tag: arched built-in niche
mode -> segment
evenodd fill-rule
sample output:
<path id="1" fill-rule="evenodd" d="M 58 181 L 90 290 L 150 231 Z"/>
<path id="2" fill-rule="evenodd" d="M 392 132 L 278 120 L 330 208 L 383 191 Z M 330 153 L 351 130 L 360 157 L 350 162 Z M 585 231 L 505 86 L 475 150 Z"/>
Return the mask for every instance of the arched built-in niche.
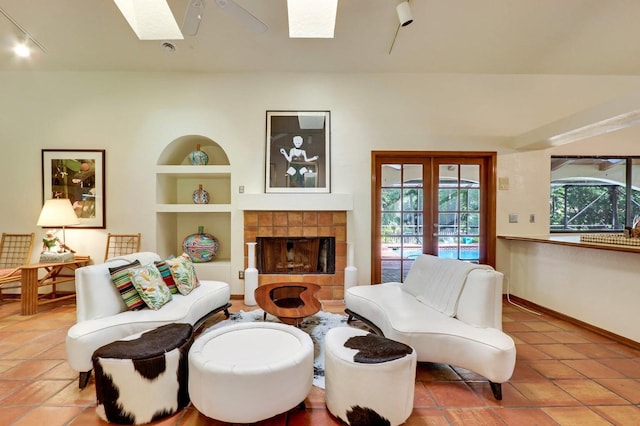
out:
<path id="1" fill-rule="evenodd" d="M 190 165 L 188 158 L 189 153 L 195 150 L 199 144 L 202 151 L 206 152 L 209 158 L 208 165 L 230 165 L 229 161 L 225 151 L 219 144 L 207 137 L 200 135 L 186 135 L 176 139 L 166 146 L 160 155 L 157 165 Z"/>
<path id="2" fill-rule="evenodd" d="M 196 264 L 198 276 L 204 279 L 213 279 L 230 282 L 231 232 L 231 171 L 229 161 L 225 151 L 219 144 L 209 138 L 199 135 L 187 135 L 178 138 L 168 144 L 159 156 L 156 168 L 156 240 L 157 250 L 161 256 L 178 255 L 182 253 L 182 243 L 185 237 L 196 232 L 199 226 L 204 226 L 206 232 L 215 236 L 220 244 L 217 254 L 211 262 Z M 187 156 L 199 146 L 209 157 L 208 165 L 191 165 Z M 193 193 L 200 185 L 210 194 L 209 204 L 194 204 Z"/>

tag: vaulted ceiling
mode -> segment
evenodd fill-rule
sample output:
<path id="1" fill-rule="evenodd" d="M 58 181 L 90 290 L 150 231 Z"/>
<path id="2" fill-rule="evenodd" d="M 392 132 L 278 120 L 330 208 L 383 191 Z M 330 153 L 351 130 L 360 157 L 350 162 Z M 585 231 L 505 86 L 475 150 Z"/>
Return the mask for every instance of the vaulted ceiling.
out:
<path id="1" fill-rule="evenodd" d="M 7 19 L 0 15 L 0 71 L 57 70 L 92 71 L 174 71 L 218 73 L 252 72 L 411 73 L 493 75 L 506 75 L 520 82 L 531 81 L 531 87 L 523 88 L 523 96 L 536 90 L 536 76 L 596 77 L 602 76 L 619 78 L 622 83 L 610 91 L 604 90 L 556 113 L 566 115 L 640 89 L 636 76 L 640 76 L 640 0 L 411 0 L 414 23 L 399 30 L 394 0 L 339 0 L 334 39 L 289 39 L 286 0 L 234 0 L 268 26 L 267 32 L 257 33 L 241 19 L 216 5 L 215 0 L 205 0 L 205 9 L 198 33 L 182 40 L 139 41 L 112 0 L 0 0 L 0 7 L 45 48 L 46 54 L 38 49 L 30 60 L 18 60 L 10 54 L 10 43 L 23 34 Z M 189 0 L 167 0 L 178 23 L 182 22 Z M 497 98 L 504 88 L 498 83 L 489 88 Z M 161 45 L 167 41 L 175 46 L 171 53 Z M 562 118 L 558 116 L 545 117 L 547 122 Z M 544 102 L 539 102 L 540 113 L 544 112 Z M 627 89 L 620 89 L 627 81 L 631 82 Z"/>

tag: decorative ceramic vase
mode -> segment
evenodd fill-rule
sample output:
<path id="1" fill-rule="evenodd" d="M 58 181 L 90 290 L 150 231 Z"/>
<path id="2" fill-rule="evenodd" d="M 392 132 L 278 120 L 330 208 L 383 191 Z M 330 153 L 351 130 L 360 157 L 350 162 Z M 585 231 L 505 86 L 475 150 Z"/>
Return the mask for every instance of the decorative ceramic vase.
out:
<path id="1" fill-rule="evenodd" d="M 346 290 L 351 287 L 357 285 L 357 269 L 354 265 L 354 243 L 348 243 L 347 260 L 347 265 L 345 268 L 344 289 Z"/>
<path id="2" fill-rule="evenodd" d="M 191 152 L 188 156 L 189 160 L 192 165 L 207 165 L 209 160 L 208 156 L 205 152 L 200 149 L 202 145 L 198 144 L 196 147 L 196 150 Z"/>
<path id="3" fill-rule="evenodd" d="M 204 189 L 202 184 L 200 184 L 198 188 L 198 189 L 193 192 L 193 202 L 196 204 L 208 204 L 210 200 L 210 196 L 208 192 Z"/>
<path id="4" fill-rule="evenodd" d="M 198 232 L 190 235 L 185 238 L 182 245 L 184 252 L 188 254 L 193 263 L 202 263 L 211 261 L 216 254 L 219 247 L 219 241 L 212 235 L 204 232 L 204 226 L 198 226 Z"/>
<path id="5" fill-rule="evenodd" d="M 245 270 L 245 284 L 244 301 L 245 305 L 252 306 L 257 304 L 255 297 L 255 291 L 258 287 L 258 271 L 255 267 L 255 252 L 256 242 L 247 242 L 248 250 L 248 266 Z"/>

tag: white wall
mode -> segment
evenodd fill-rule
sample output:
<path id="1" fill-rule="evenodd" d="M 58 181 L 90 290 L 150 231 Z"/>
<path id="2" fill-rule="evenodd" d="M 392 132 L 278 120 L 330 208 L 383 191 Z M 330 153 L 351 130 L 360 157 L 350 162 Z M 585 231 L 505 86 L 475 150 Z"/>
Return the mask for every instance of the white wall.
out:
<path id="1" fill-rule="evenodd" d="M 640 334 L 637 325 L 640 319 L 636 305 L 640 297 L 637 277 L 640 272 L 639 254 L 593 249 L 579 248 L 532 242 L 510 241 L 499 239 L 497 243 L 497 269 L 505 274 L 505 290 L 519 297 L 640 343 Z M 510 177 L 511 187 L 508 191 L 498 191 L 498 235 L 545 236 L 549 233 L 549 199 L 550 155 L 638 155 L 637 140 L 632 128 L 613 135 L 606 135 L 558 147 L 537 151 L 511 153 L 499 157 L 499 175 Z M 519 212 L 522 224 L 508 224 L 508 212 Z M 528 224 L 529 212 L 536 212 L 536 224 Z"/>
<path id="2" fill-rule="evenodd" d="M 262 193 L 264 181 L 265 110 L 330 110 L 332 115 L 332 192 L 353 194 L 355 209 L 348 214 L 349 240 L 356 243 L 355 263 L 359 270 L 359 282 L 369 282 L 370 263 L 370 150 L 460 150 L 499 151 L 498 175 L 510 177 L 510 189 L 498 194 L 498 232 L 520 234 L 546 233 L 548 194 L 548 152 L 513 153 L 506 147 L 513 135 L 554 117 L 521 115 L 505 126 L 514 134 L 505 135 L 495 122 L 504 122 L 505 112 L 524 107 L 524 99 L 535 105 L 552 98 L 553 108 L 571 112 L 577 101 L 587 105 L 624 92 L 631 82 L 628 78 L 434 75 L 353 74 L 243 74 L 225 75 L 124 73 L 21 72 L 0 75 L 0 141 L 3 151 L 0 162 L 6 181 L 0 189 L 0 230 L 37 233 L 39 239 L 43 231 L 35 226 L 42 202 L 40 149 L 106 149 L 106 175 L 107 230 L 67 230 L 68 245 L 101 261 L 107 232 L 142 232 L 144 250 L 155 250 L 154 167 L 164 147 L 178 137 L 197 133 L 215 141 L 227 151 L 232 167 L 232 192 L 243 184 L 247 193 Z M 232 246 L 232 271 L 243 269 L 241 213 L 232 224 L 234 239 Z M 582 88 L 583 96 L 563 97 L 562 87 Z M 510 225 L 506 219 L 509 212 L 520 212 L 520 224 Z M 233 280 L 232 294 L 242 294 L 243 281 Z M 528 224 L 528 213 L 536 213 L 537 224 Z M 503 95 L 499 99 L 490 93 L 499 88 Z M 633 79 L 634 86 L 640 86 L 640 80 Z"/>

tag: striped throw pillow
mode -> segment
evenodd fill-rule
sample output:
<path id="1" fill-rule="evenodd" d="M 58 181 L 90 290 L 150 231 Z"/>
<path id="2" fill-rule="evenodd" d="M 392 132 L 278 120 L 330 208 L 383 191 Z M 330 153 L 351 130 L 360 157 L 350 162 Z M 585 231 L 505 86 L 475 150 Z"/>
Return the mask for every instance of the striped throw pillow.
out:
<path id="1" fill-rule="evenodd" d="M 165 283 L 169 289 L 172 295 L 179 293 L 176 283 L 171 273 L 169 266 L 164 259 L 163 261 L 158 261 L 154 262 L 155 265 L 160 272 L 162 278 Z"/>
<path id="2" fill-rule="evenodd" d="M 124 265 L 112 268 L 109 268 L 111 279 L 121 296 L 129 310 L 139 310 L 147 306 L 136 289 L 131 280 L 128 273 L 129 268 L 140 266 L 140 262 L 136 259 L 134 262 Z"/>

